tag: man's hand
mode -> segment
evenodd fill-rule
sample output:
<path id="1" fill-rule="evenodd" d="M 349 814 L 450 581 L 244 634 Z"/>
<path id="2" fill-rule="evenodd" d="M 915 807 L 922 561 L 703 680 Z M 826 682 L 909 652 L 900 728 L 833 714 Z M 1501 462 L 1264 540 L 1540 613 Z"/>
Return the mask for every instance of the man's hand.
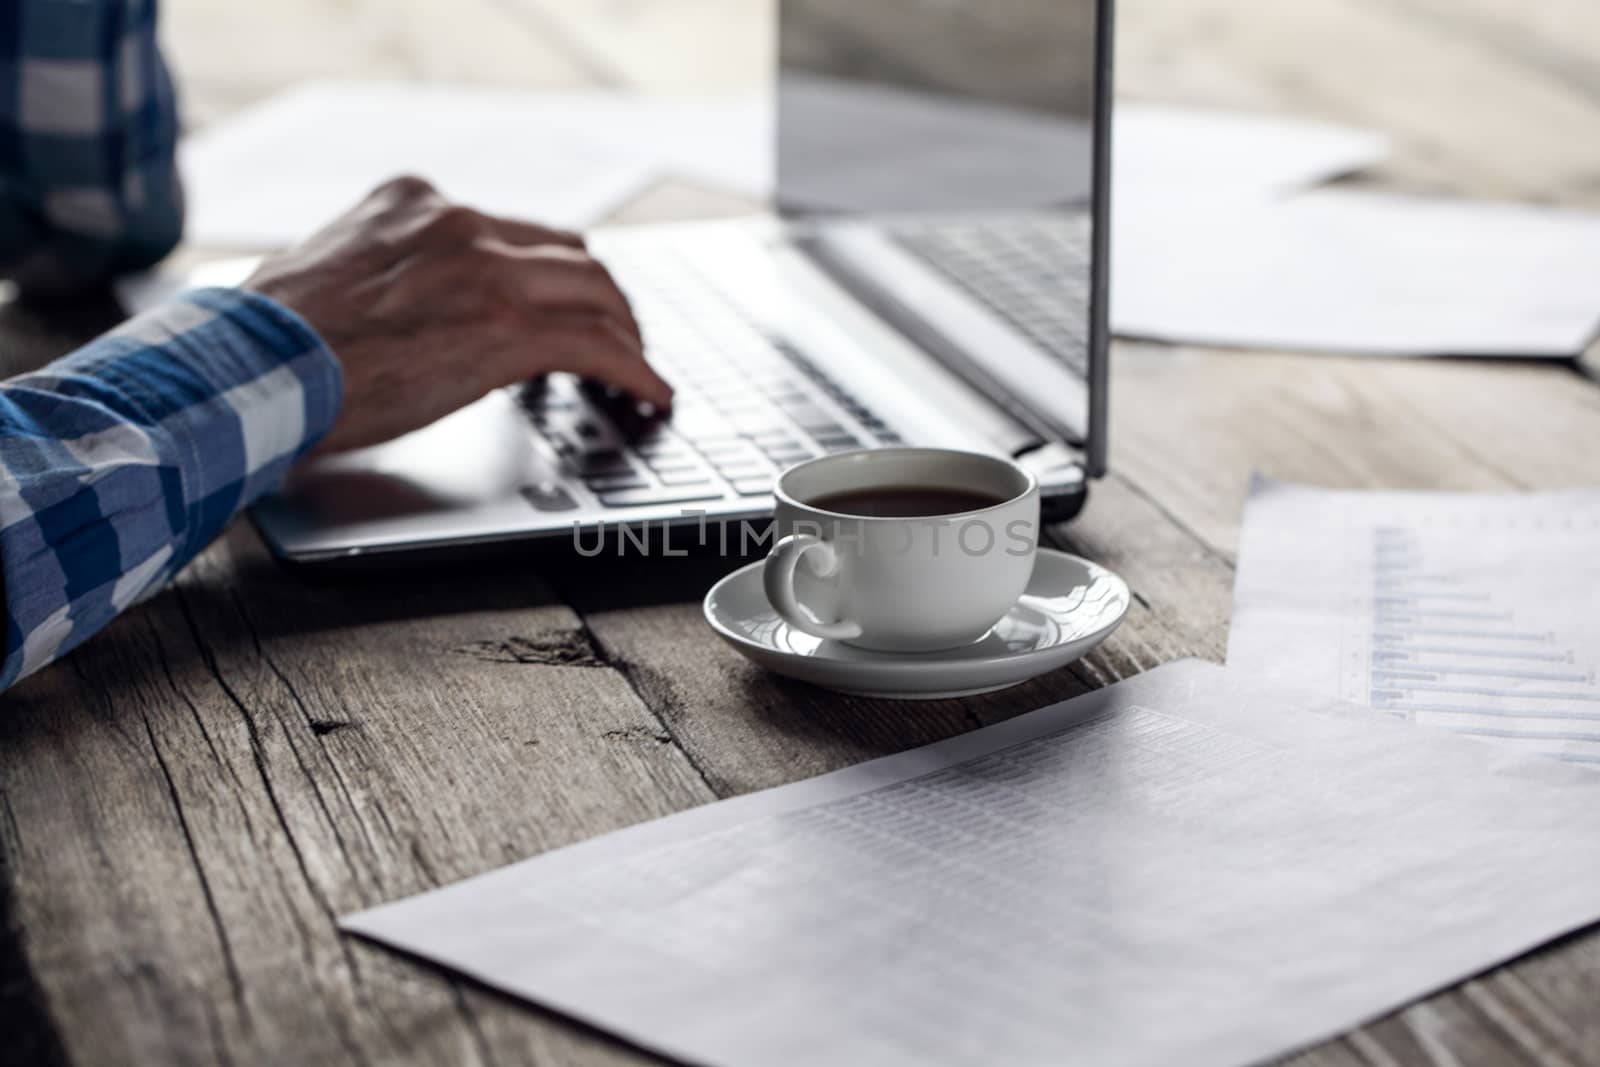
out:
<path id="1" fill-rule="evenodd" d="M 419 178 L 398 178 L 377 189 L 365 201 L 296 248 L 267 259 L 245 285 L 299 312 L 333 350 L 343 369 L 344 399 L 340 417 L 318 451 L 337 451 L 378 443 L 421 427 L 501 387 L 551 371 L 568 371 L 619 388 L 665 411 L 673 391 L 645 362 L 639 329 L 626 300 L 605 268 L 585 252 L 582 239 L 571 233 L 490 217 L 449 202 Z"/>

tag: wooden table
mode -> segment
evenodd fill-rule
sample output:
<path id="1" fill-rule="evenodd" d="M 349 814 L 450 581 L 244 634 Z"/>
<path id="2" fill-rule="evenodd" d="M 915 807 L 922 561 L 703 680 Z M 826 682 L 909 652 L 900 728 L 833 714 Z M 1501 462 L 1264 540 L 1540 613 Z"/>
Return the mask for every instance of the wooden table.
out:
<path id="1" fill-rule="evenodd" d="M 726 562 L 517 564 L 363 584 L 314 583 L 277 568 L 244 523 L 203 554 L 174 585 L 75 654 L 4 696 L 0 733 L 0 1060 L 22 1063 L 622 1063 L 644 1058 L 601 1035 L 335 934 L 335 915 L 432 887 L 616 827 L 945 737 L 1190 654 L 1220 660 L 1225 646 L 1240 507 L 1249 471 L 1333 486 L 1505 489 L 1595 484 L 1600 478 L 1600 392 L 1581 365 L 1349 359 L 1126 344 L 1115 351 L 1113 474 L 1095 487 L 1087 512 L 1054 537 L 1126 575 L 1138 603 L 1112 642 L 1077 666 L 990 698 L 911 705 L 841 698 L 761 674 L 716 641 L 699 620 L 699 595 Z M 1397 154 L 1372 180 L 1394 188 L 1600 206 L 1600 9 L 1590 0 L 1129 0 L 1122 15 L 1121 91 L 1132 96 L 1308 113 L 1391 130 Z M 746 0 L 281 0 L 272 4 L 168 0 L 168 31 L 194 121 L 208 121 L 294 78 L 315 73 L 462 79 L 524 85 L 625 84 L 662 88 L 748 83 L 761 70 L 761 6 Z M 1306 1064 L 1600 1063 L 1600 933 L 1570 938 L 1302 1056 Z M 6 308 L 0 317 L 10 367 L 38 362 L 106 324 L 111 311 L 89 303 L 64 320 Z M 662 189 L 629 211 L 634 218 L 705 210 L 693 190 Z"/>

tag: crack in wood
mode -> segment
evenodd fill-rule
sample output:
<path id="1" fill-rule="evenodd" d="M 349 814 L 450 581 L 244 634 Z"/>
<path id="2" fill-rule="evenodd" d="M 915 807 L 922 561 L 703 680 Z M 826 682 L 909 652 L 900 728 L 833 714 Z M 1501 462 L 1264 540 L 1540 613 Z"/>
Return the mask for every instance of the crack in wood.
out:
<path id="1" fill-rule="evenodd" d="M 0 834 L 0 873 L 4 872 L 13 855 L 20 855 L 22 847 L 20 826 L 16 818 L 5 787 L 0 786 L 0 817 L 3 817 L 3 834 Z"/>
<path id="2" fill-rule="evenodd" d="M 444 883 L 422 850 L 420 842 L 417 838 L 413 837 L 409 839 L 409 851 L 412 861 L 421 873 L 429 886 L 438 887 Z"/>
<path id="3" fill-rule="evenodd" d="M 175 599 L 194 640 L 202 662 L 225 696 L 239 714 L 246 730 L 251 752 L 265 796 L 311 899 L 328 920 L 330 927 L 336 928 L 337 913 L 312 875 L 310 867 L 271 780 L 267 766 L 266 753 L 259 729 L 248 707 L 227 681 L 212 651 L 201 635 L 197 622 L 181 586 L 174 586 Z M 340 1043 L 355 1061 L 366 1064 L 371 1061 L 348 1025 L 343 1013 L 334 1012 L 331 1016 Z M 360 988 L 351 948 L 346 941 L 335 933 L 339 950 L 351 974 L 353 987 Z M 335 838 L 343 852 L 345 847 L 335 831 Z"/>
<path id="4" fill-rule="evenodd" d="M 226 772 L 237 788 L 234 798 L 252 844 L 258 842 L 255 822 L 243 797 L 244 785 L 230 761 L 225 760 L 206 726 L 200 711 L 188 694 L 176 681 L 165 646 L 156 627 L 147 614 L 146 622 L 156 649 L 157 661 L 170 688 L 185 704 L 211 755 L 220 769 Z"/>
<path id="5" fill-rule="evenodd" d="M 513 664 L 526 664 L 596 668 L 615 666 L 595 645 L 585 630 L 550 631 L 532 636 L 515 635 L 500 639 L 479 640 L 454 648 L 453 652 L 487 662 Z"/>
<path id="6" fill-rule="evenodd" d="M 238 617 L 248 634 L 257 657 L 280 684 L 315 736 L 320 737 L 360 725 L 351 720 L 319 718 L 313 715 L 307 703 L 268 650 L 237 589 L 229 586 L 228 595 Z M 332 834 L 346 865 L 354 875 L 360 871 L 318 783 L 280 716 L 274 711 L 274 717 L 284 729 L 285 740 Z M 353 944 L 335 929 L 334 937 L 350 979 L 350 988 L 357 1001 L 371 1015 L 382 1020 L 390 1034 L 397 1034 L 385 1014 L 377 1010 L 370 997 L 359 960 Z M 376 857 L 379 852 L 356 805 L 340 764 L 320 749 L 332 774 L 335 784 L 370 855 Z M 301 870 L 314 897 L 335 928 L 338 917 L 326 899 L 311 884 L 302 861 Z M 313 935 L 296 917 L 296 922 L 306 939 L 308 967 L 314 966 L 309 949 Z M 338 1024 L 341 1042 L 351 1049 L 355 1041 L 354 1034 L 347 1034 L 342 1018 Z M 298 846 L 290 835 L 290 844 L 298 861 L 302 859 Z M 367 1057 L 363 1051 L 356 1051 L 357 1058 L 366 1063 Z"/>
<path id="7" fill-rule="evenodd" d="M 713 796 L 724 798 L 728 791 L 718 786 L 690 748 L 683 743 L 673 730 L 669 716 L 673 710 L 681 706 L 681 701 L 676 695 L 669 679 L 661 672 L 629 660 L 609 649 L 602 653 L 608 662 L 622 677 L 645 710 L 656 722 L 661 732 L 683 757 L 688 765 Z M 592 647 L 598 650 L 604 649 L 604 644 L 594 633 L 576 608 L 583 634 Z M 652 695 L 656 696 L 661 706 L 652 701 Z"/>
<path id="8" fill-rule="evenodd" d="M 465 986 L 453 976 L 449 980 L 455 1006 L 466 1026 L 480 1061 L 489 1067 L 494 1067 L 497 1061 L 477 1014 L 467 1000 Z"/>
<path id="9" fill-rule="evenodd" d="M 229 597 L 250 638 L 258 658 L 273 676 L 285 689 L 289 697 L 315 736 L 319 737 L 356 724 L 345 720 L 324 719 L 314 716 L 296 688 L 268 652 L 235 587 L 229 587 Z M 315 778 L 305 764 L 298 748 L 286 731 L 286 740 L 309 784 L 347 865 L 354 874 L 359 870 Z M 348 808 L 355 817 L 356 826 L 372 855 L 377 855 L 377 850 L 356 810 L 353 797 L 336 762 L 328 760 L 337 786 Z"/>
<path id="10" fill-rule="evenodd" d="M 626 728 L 605 730 L 602 735 L 605 740 L 628 742 L 651 741 L 663 744 L 669 744 L 673 742 L 672 734 L 663 729 L 654 730 L 641 726 L 631 726 Z"/>
<path id="11" fill-rule="evenodd" d="M 152 753 L 163 779 L 212 924 L 215 931 L 233 999 L 248 1029 L 250 1013 L 241 971 L 213 888 L 208 876 L 179 790 L 168 763 L 157 740 L 148 716 L 141 708 L 141 716 Z"/>
<path id="12" fill-rule="evenodd" d="M 247 1032 L 253 1028 L 250 1007 L 245 993 L 243 975 L 210 879 L 206 872 L 197 841 L 172 770 L 158 741 L 148 714 L 140 707 L 140 717 L 146 742 L 161 776 L 217 941 L 231 997 L 238 1009 L 241 1022 Z M 212 1039 L 216 1062 L 230 1062 L 215 1004 L 207 1000 L 205 1007 L 208 1032 Z M 152 627 L 151 631 L 164 678 L 198 719 L 198 712 L 174 681 L 163 645 Z M 112 721 L 116 721 L 112 704 L 101 688 L 90 685 L 90 690 L 99 697 Z M 201 723 L 201 731 L 214 759 L 226 766 Z M 81 681 L 88 683 L 78 662 L 74 659 L 74 671 Z M 132 736 L 124 730 L 119 732 L 132 742 Z"/>

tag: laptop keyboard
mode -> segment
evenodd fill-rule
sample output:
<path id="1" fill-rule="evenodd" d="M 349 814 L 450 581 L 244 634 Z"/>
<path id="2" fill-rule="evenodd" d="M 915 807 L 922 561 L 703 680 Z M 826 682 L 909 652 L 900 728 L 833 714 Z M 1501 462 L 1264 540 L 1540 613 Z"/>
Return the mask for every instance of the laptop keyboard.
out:
<path id="1" fill-rule="evenodd" d="M 671 420 L 645 415 L 627 397 L 557 374 L 527 385 L 520 396 L 535 429 L 559 455 L 567 472 L 584 483 L 603 506 L 621 508 L 768 495 L 777 473 L 791 464 L 823 454 L 901 441 L 873 411 L 784 340 L 763 331 L 689 265 L 658 253 L 647 258 L 608 254 L 607 263 L 629 296 L 644 333 L 651 364 L 677 389 Z"/>
<path id="2" fill-rule="evenodd" d="M 890 237 L 1008 323 L 1044 351 L 1060 359 L 1080 375 L 1087 375 L 1089 286 L 1089 219 L 1024 217 L 896 223 L 886 227 Z"/>

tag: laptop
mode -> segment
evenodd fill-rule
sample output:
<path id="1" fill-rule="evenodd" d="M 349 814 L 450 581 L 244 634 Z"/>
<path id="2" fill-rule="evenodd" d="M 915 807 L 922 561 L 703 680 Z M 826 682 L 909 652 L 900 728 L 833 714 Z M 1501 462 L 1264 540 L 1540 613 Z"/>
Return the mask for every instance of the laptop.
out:
<path id="1" fill-rule="evenodd" d="M 697 527 L 768 517 L 774 476 L 792 463 L 834 452 L 904 445 L 949 447 L 1008 455 L 1037 473 L 1047 518 L 1071 517 L 1106 464 L 1108 182 L 1111 24 L 1109 0 L 871 0 L 779 0 L 775 214 L 754 218 L 627 227 L 595 232 L 589 244 L 627 292 L 645 335 L 647 356 L 678 391 L 671 418 L 658 418 L 623 398 L 561 373 L 501 391 L 399 440 L 308 464 L 253 514 L 266 541 L 282 558 L 309 563 L 536 539 L 571 539 L 582 548 L 619 529 Z"/>

